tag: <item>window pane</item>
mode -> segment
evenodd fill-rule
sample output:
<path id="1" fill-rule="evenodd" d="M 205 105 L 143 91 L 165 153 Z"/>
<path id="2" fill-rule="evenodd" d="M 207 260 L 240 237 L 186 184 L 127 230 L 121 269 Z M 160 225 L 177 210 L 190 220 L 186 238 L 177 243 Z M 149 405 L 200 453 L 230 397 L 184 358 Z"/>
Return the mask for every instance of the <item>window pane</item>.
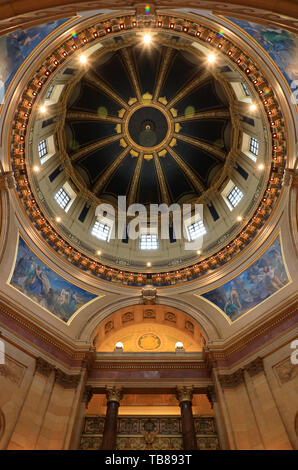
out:
<path id="1" fill-rule="evenodd" d="M 189 226 L 188 225 L 188 229 L 189 239 L 192 241 L 205 234 L 206 234 L 206 230 L 202 220 L 199 220 Z"/>
<path id="2" fill-rule="evenodd" d="M 236 207 L 241 200 L 243 196 L 243 194 L 240 189 L 236 186 L 234 186 L 234 187 L 227 197 L 233 207 Z"/>
<path id="3" fill-rule="evenodd" d="M 251 138 L 250 143 L 250 149 L 249 149 L 253 154 L 257 156 L 258 155 L 259 143 L 257 139 L 253 138 Z"/>
<path id="4" fill-rule="evenodd" d="M 250 96 L 250 94 L 248 89 L 245 83 L 242 83 L 242 87 L 244 91 L 246 96 Z"/>
<path id="5" fill-rule="evenodd" d="M 41 158 L 47 154 L 48 153 L 46 140 L 41 140 L 43 141 L 40 141 L 38 145 L 38 149 L 39 157 Z"/>
<path id="6" fill-rule="evenodd" d="M 57 202 L 62 209 L 65 209 L 71 199 L 70 197 L 62 187 L 56 194 L 55 197 L 56 202 Z"/>
<path id="7" fill-rule="evenodd" d="M 54 85 L 51 85 L 48 90 L 46 97 L 46 99 L 50 99 L 51 96 L 54 88 Z"/>
<path id="8" fill-rule="evenodd" d="M 140 249 L 144 249 L 153 250 L 158 249 L 158 242 L 157 235 L 155 234 L 141 234 L 140 243 Z"/>
<path id="9" fill-rule="evenodd" d="M 98 221 L 96 221 L 92 229 L 91 234 L 99 239 L 104 241 L 108 241 L 110 232 L 111 230 L 110 226 Z"/>

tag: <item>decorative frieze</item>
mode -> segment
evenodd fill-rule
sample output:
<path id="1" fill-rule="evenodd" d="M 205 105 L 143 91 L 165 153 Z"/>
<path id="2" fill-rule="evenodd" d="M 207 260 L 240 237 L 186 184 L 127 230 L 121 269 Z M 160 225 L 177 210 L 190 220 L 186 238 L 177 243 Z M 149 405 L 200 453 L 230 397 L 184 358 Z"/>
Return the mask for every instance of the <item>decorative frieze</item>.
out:
<path id="1" fill-rule="evenodd" d="M 48 378 L 52 372 L 55 371 L 55 382 L 62 387 L 66 389 L 75 389 L 80 381 L 81 376 L 80 374 L 74 375 L 69 375 L 57 368 L 52 364 L 48 363 L 47 361 L 40 357 L 39 356 L 36 360 L 35 373 L 38 373 Z"/>
<path id="2" fill-rule="evenodd" d="M 264 367 L 263 360 L 261 357 L 257 357 L 257 358 L 247 365 L 245 366 L 245 370 L 249 373 L 250 377 L 253 377 L 260 373 L 264 371 Z"/>
<path id="3" fill-rule="evenodd" d="M 40 357 L 36 358 L 35 373 L 38 373 L 46 377 L 49 377 L 53 370 L 54 372 L 55 368 L 52 364 L 51 364 L 47 362 L 47 361 Z"/>
<path id="4" fill-rule="evenodd" d="M 244 370 L 240 369 L 238 370 L 232 374 L 228 375 L 227 374 L 218 376 L 219 380 L 220 383 L 223 389 L 232 389 L 244 383 Z"/>
<path id="5" fill-rule="evenodd" d="M 59 369 L 55 369 L 55 382 L 59 385 L 65 389 L 74 389 L 77 387 L 81 377 L 78 373 L 78 375 L 69 375 L 65 373 Z"/>

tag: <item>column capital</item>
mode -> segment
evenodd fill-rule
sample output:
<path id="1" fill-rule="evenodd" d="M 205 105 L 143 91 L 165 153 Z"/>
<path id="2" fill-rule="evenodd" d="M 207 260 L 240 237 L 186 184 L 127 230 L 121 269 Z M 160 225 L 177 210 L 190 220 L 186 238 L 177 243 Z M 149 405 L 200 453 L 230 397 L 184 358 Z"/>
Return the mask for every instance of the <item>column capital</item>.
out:
<path id="1" fill-rule="evenodd" d="M 264 370 L 264 367 L 263 360 L 261 357 L 257 357 L 257 358 L 245 366 L 245 369 L 251 377 L 253 377 L 261 372 L 265 371 Z"/>
<path id="2" fill-rule="evenodd" d="M 36 373 L 38 373 L 46 377 L 49 377 L 52 371 L 56 370 L 55 369 L 54 365 L 51 364 L 47 362 L 47 361 L 40 357 L 38 357 L 37 359 L 36 357 L 35 372 Z"/>
<path id="3" fill-rule="evenodd" d="M 120 399 L 121 400 L 123 395 L 123 391 L 122 387 L 118 386 L 107 386 L 105 390 L 106 392 L 107 403 L 115 401 L 116 402 L 120 403 Z"/>
<path id="4" fill-rule="evenodd" d="M 176 396 L 180 404 L 187 401 L 190 402 L 192 402 L 193 392 L 193 387 L 191 386 L 177 386 L 176 389 Z"/>
<path id="5" fill-rule="evenodd" d="M 15 188 L 15 181 L 14 174 L 12 171 L 8 171 L 6 172 L 0 173 L 0 192 Z"/>

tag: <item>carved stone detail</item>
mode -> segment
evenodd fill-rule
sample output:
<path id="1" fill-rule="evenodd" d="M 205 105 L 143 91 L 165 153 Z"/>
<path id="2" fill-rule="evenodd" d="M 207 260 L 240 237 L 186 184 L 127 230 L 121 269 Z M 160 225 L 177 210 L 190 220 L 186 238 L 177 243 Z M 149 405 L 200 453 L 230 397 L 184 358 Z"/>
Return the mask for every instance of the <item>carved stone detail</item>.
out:
<path id="1" fill-rule="evenodd" d="M 206 394 L 211 406 L 212 409 L 214 404 L 216 401 L 217 403 L 217 398 L 216 391 L 214 386 L 211 385 L 207 387 L 207 392 Z"/>
<path id="2" fill-rule="evenodd" d="M 177 386 L 176 389 L 176 396 L 179 402 L 180 403 L 184 401 L 187 401 L 192 402 L 193 392 L 193 387 L 191 386 Z"/>
<path id="3" fill-rule="evenodd" d="M 105 334 L 109 333 L 114 327 L 114 322 L 112 320 L 108 321 L 105 325 L 104 330 L 105 328 Z"/>
<path id="4" fill-rule="evenodd" d="M 69 375 L 65 373 L 59 369 L 55 369 L 55 382 L 59 385 L 65 389 L 75 389 L 77 386 L 80 380 L 81 376 L 79 375 Z"/>
<path id="5" fill-rule="evenodd" d="M 247 365 L 245 366 L 245 370 L 249 373 L 250 377 L 253 377 L 261 372 L 265 371 L 264 370 L 264 367 L 263 360 L 261 357 L 257 357 L 256 359 Z"/>
<path id="6" fill-rule="evenodd" d="M 156 303 L 156 299 L 157 291 L 155 288 L 144 288 L 142 289 L 142 293 L 143 303 L 146 305 L 152 305 Z"/>
<path id="7" fill-rule="evenodd" d="M 15 181 L 14 175 L 12 171 L 8 171 L 0 174 L 0 192 L 3 191 L 9 190 L 10 189 L 14 189 L 16 184 Z"/>
<path id="8" fill-rule="evenodd" d="M 228 375 L 219 375 L 219 381 L 223 389 L 232 389 L 244 383 L 244 369 L 240 369 L 238 370 L 232 374 Z"/>
<path id="9" fill-rule="evenodd" d="M 84 390 L 83 395 L 82 402 L 85 403 L 86 407 L 87 408 L 91 399 L 92 399 L 93 395 L 93 390 L 92 386 L 88 385 L 86 385 Z"/>
<path id="10" fill-rule="evenodd" d="M 193 334 L 194 332 L 194 324 L 188 320 L 186 320 L 185 323 L 185 329 L 189 331 L 189 332 Z"/>
<path id="11" fill-rule="evenodd" d="M 283 185 L 286 186 L 290 186 L 297 187 L 298 185 L 298 171 L 297 169 L 293 169 L 287 168 L 284 171 L 283 181 Z"/>
<path id="12" fill-rule="evenodd" d="M 170 312 L 166 312 L 164 316 L 165 321 L 167 321 L 171 322 L 176 323 L 177 317 L 175 313 Z"/>
<path id="13" fill-rule="evenodd" d="M 54 365 L 51 364 L 47 362 L 47 361 L 40 357 L 39 356 L 36 360 L 35 370 L 35 374 L 36 372 L 46 377 L 49 377 L 50 375 L 55 369 Z"/>
<path id="14" fill-rule="evenodd" d="M 132 312 L 127 312 L 122 315 L 122 323 L 126 323 L 134 320 L 134 313 Z"/>
<path id="15" fill-rule="evenodd" d="M 122 387 L 111 386 L 107 386 L 106 388 L 106 392 L 107 402 L 115 401 L 119 403 L 123 395 Z"/>
<path id="16" fill-rule="evenodd" d="M 154 319 L 155 321 L 156 317 L 156 312 L 154 310 L 148 309 L 146 310 L 144 310 L 143 315 L 143 319 Z"/>

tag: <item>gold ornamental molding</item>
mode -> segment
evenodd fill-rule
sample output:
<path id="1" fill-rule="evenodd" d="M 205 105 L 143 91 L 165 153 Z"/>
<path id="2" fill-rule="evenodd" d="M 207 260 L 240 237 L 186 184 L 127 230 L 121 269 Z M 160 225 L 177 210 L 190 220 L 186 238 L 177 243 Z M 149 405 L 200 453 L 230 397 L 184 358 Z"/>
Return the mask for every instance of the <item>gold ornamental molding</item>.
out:
<path id="1" fill-rule="evenodd" d="M 176 389 L 176 397 L 180 404 L 183 402 L 192 402 L 193 394 L 193 386 L 177 386 Z"/>
<path id="2" fill-rule="evenodd" d="M 165 286 L 196 279 L 204 273 L 230 260 L 240 252 L 262 228 L 280 196 L 283 171 L 286 159 L 286 148 L 284 138 L 286 134 L 277 98 L 272 87 L 256 63 L 242 50 L 228 39 L 228 35 L 220 36 L 216 26 L 212 29 L 195 21 L 162 12 L 147 18 L 142 12 L 137 15 L 133 13 L 110 18 L 78 31 L 76 41 L 70 36 L 62 43 L 41 63 L 20 94 L 11 137 L 12 151 L 11 163 L 16 181 L 18 195 L 29 218 L 33 221 L 33 225 L 40 234 L 40 239 L 57 248 L 57 253 L 72 264 L 105 281 L 121 283 L 124 285 L 143 286 L 149 282 L 147 272 L 135 273 L 111 268 L 98 262 L 98 260 L 80 251 L 77 247 L 73 248 L 70 243 L 46 217 L 31 190 L 27 169 L 26 143 L 29 135 L 31 117 L 38 101 L 38 96 L 46 85 L 49 78 L 57 73 L 60 67 L 65 65 L 68 59 L 79 50 L 83 51 L 85 47 L 122 34 L 124 39 L 130 31 L 161 31 L 170 35 L 175 34 L 187 40 L 196 41 L 205 44 L 235 66 L 244 80 L 248 80 L 259 97 L 260 104 L 267 119 L 271 133 L 272 149 L 270 173 L 266 189 L 253 216 L 241 230 L 237 236 L 224 247 L 212 255 L 189 267 L 165 273 L 154 273 L 149 277 L 154 286 Z M 144 160 L 150 152 L 140 151 L 135 172 L 136 181 Z M 137 187 L 133 182 L 128 203 L 134 199 Z M 85 149 L 72 156 L 74 160 L 83 157 Z M 130 111 L 130 104 L 120 102 L 124 110 Z M 91 79 L 96 82 L 98 78 L 89 74 Z M 163 110 L 165 105 L 162 103 L 157 105 Z M 216 154 L 220 158 L 220 152 L 216 149 Z M 121 139 L 121 133 L 114 138 Z M 95 146 L 102 145 L 99 141 Z M 173 102 L 166 105 L 171 107 Z"/>
<path id="3" fill-rule="evenodd" d="M 123 391 L 122 387 L 112 386 L 107 386 L 105 390 L 106 392 L 107 403 L 111 402 L 115 402 L 120 403 L 121 400 L 123 396 Z"/>

